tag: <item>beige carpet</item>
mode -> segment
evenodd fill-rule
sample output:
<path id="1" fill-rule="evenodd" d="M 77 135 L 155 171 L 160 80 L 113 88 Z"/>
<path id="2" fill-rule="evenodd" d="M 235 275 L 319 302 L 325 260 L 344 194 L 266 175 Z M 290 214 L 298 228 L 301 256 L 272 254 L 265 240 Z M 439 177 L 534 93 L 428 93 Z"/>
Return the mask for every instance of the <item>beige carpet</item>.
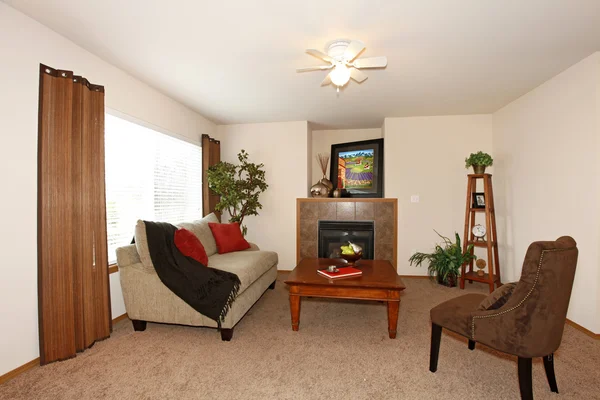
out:
<path id="1" fill-rule="evenodd" d="M 516 359 L 480 346 L 473 352 L 468 350 L 466 338 L 443 334 L 438 372 L 433 374 L 428 371 L 430 335 L 429 309 L 442 301 L 466 293 L 460 290 L 441 287 L 422 279 L 405 279 L 407 288 L 402 298 L 397 339 L 388 339 L 385 304 L 379 303 L 309 299 L 303 301 L 299 333 L 291 331 L 287 291 L 280 278 L 276 290 L 267 292 L 237 326 L 232 342 L 222 342 L 218 332 L 212 329 L 150 324 L 145 332 L 134 332 L 128 320 L 118 323 L 110 339 L 102 342 L 71 360 L 33 369 L 0 386 L 0 399 L 218 399 L 519 399 Z M 600 399 L 600 343 L 567 325 L 560 350 L 556 354 L 555 365 L 560 395 L 551 394 L 540 359 L 533 363 L 534 395 L 536 399 Z M 467 291 L 485 291 L 485 287 L 473 283 Z"/>

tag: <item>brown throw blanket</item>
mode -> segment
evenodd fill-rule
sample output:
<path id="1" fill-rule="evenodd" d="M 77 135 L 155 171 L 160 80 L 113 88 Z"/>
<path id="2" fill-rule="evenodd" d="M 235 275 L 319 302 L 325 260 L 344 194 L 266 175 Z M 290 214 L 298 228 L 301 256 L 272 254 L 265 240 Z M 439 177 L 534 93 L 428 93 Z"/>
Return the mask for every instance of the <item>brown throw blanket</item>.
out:
<path id="1" fill-rule="evenodd" d="M 144 221 L 146 228 L 149 252 L 156 271 L 162 282 L 175 294 L 200 313 L 216 321 L 220 325 L 238 293 L 240 282 L 238 276 L 232 273 L 207 267 L 195 260 L 182 254 L 177 248 L 174 242 L 174 235 L 177 228 L 169 223 L 153 222 Z"/>

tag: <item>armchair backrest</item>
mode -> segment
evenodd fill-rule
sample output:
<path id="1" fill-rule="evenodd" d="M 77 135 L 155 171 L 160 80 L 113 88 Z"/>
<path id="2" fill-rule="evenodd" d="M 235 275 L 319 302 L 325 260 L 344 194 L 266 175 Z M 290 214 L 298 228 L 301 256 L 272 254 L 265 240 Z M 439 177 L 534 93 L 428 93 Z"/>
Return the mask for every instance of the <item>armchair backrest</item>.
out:
<path id="1" fill-rule="evenodd" d="M 517 331 L 511 333 L 520 338 L 518 346 L 532 356 L 544 356 L 552 353 L 559 347 L 562 337 L 575 274 L 578 252 L 575 240 L 568 236 L 563 236 L 554 241 L 541 241 L 532 243 L 528 248 L 523 265 L 521 277 L 512 295 L 502 309 L 506 310 L 513 309 L 516 320 L 513 326 Z"/>

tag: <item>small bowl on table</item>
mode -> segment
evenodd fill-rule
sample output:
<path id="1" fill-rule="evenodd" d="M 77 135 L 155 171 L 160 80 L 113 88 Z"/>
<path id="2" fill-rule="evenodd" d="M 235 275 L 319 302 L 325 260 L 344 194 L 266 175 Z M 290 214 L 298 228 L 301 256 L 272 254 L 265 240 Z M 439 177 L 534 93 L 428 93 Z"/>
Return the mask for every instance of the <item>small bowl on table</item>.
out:
<path id="1" fill-rule="evenodd" d="M 342 254 L 339 256 L 347 262 L 347 265 L 352 266 L 356 264 L 356 262 L 362 258 L 362 252 L 358 252 L 360 253 L 350 254 Z"/>

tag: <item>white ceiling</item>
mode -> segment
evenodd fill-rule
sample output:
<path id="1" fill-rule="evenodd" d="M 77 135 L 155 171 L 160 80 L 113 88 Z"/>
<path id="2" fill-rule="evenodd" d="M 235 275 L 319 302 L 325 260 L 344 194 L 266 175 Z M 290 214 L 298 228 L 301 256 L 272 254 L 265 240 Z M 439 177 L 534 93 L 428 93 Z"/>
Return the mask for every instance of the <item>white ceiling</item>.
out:
<path id="1" fill-rule="evenodd" d="M 218 123 L 237 123 L 308 120 L 320 128 L 355 128 L 380 127 L 384 117 L 484 113 L 493 112 L 600 48 L 600 0 L 301 0 L 212 0 L 4 0 L 9 4 L 99 56 Z M 327 71 L 296 73 L 294 68 L 321 64 L 319 60 L 304 53 L 305 48 L 323 49 L 326 42 L 336 38 L 360 39 L 368 46 L 362 57 L 384 55 L 388 57 L 388 67 L 383 70 L 366 70 L 369 77 L 362 85 L 353 81 L 337 96 L 333 86 L 319 87 Z"/>

